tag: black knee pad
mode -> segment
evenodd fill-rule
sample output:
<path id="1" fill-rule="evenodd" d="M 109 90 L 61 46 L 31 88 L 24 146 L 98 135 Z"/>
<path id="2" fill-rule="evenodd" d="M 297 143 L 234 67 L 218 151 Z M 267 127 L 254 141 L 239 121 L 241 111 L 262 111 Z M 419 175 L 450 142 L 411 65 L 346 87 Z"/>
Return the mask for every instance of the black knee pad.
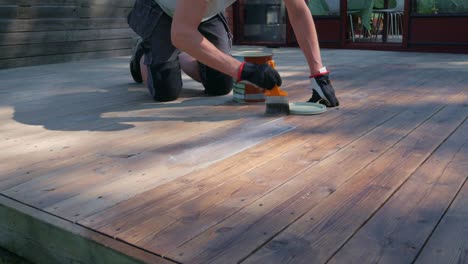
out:
<path id="1" fill-rule="evenodd" d="M 181 92 L 182 86 L 181 69 L 179 61 L 176 60 L 168 62 L 155 65 L 150 65 L 150 71 L 148 85 L 149 91 L 154 100 L 163 102 L 176 100 Z"/>
<path id="2" fill-rule="evenodd" d="M 233 82 L 232 77 L 229 76 L 220 72 L 200 63 L 199 65 L 202 82 L 205 88 L 205 93 L 209 95 L 218 96 L 225 95 L 230 93 L 233 87 Z"/>

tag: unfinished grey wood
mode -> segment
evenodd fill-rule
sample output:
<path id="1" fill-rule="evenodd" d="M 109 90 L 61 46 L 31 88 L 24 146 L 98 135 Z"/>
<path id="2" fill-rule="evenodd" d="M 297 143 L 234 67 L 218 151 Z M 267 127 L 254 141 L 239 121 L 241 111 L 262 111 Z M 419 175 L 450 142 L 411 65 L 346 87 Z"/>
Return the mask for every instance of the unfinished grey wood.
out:
<path id="1" fill-rule="evenodd" d="M 0 2 L 0 52 L 0 69 L 50 63 L 55 63 L 73 60 L 86 59 L 97 52 L 102 56 L 109 56 L 128 55 L 134 43 L 129 40 L 137 35 L 128 28 L 126 18 L 133 5 L 134 0 L 120 0 L 116 1 L 100 0 L 71 0 L 57 1 L 53 0 L 35 1 L 24 0 L 20 1 L 13 1 L 5 0 Z M 92 46 L 87 41 L 101 40 L 101 44 Z M 104 44 L 103 40 L 114 40 L 113 44 Z M 115 53 L 116 49 L 121 53 Z M 118 39 L 122 41 L 117 44 Z"/>
<path id="2" fill-rule="evenodd" d="M 126 18 L 101 18 L 79 19 L 68 18 L 66 19 L 33 19 L 17 20 L 13 23 L 8 20 L 0 20 L 0 33 L 26 32 L 49 31 L 78 30 L 105 29 L 124 28 L 128 26 Z"/>
<path id="3" fill-rule="evenodd" d="M 83 6 L 90 5 L 104 5 L 124 7 L 130 7 L 134 4 L 134 0 L 0 0 L 0 5 L 13 5 L 28 6 L 32 5 L 53 6 L 76 6 L 85 5 Z"/>
<path id="4" fill-rule="evenodd" d="M 126 49 L 108 50 L 102 51 L 98 51 L 78 53 L 51 55 L 29 57 L 15 58 L 0 60 L 0 69 L 19 67 L 32 66 L 54 63 L 61 63 L 70 61 L 81 60 L 87 60 L 103 58 L 109 57 L 128 56 L 131 52 L 131 47 Z"/>
<path id="5" fill-rule="evenodd" d="M 74 41 L 106 40 L 113 39 L 128 39 L 136 36 L 130 28 L 119 28 L 117 29 L 98 29 L 86 30 L 64 31 L 27 32 L 0 33 L 0 45 L 6 46 L 30 44 L 35 44 L 59 42 Z M 2 47 L 2 50 L 8 49 L 8 47 Z"/>
<path id="6" fill-rule="evenodd" d="M 136 195 L 137 194 L 153 188 L 182 176 L 194 170 L 200 170 L 217 161 L 228 157 L 260 143 L 270 138 L 286 132 L 293 128 L 279 121 L 266 123 L 262 122 L 249 124 L 247 127 L 239 126 L 236 127 L 236 132 L 232 134 L 223 134 L 218 138 L 210 138 L 211 143 L 205 145 L 201 140 L 198 140 L 199 145 L 196 150 L 188 152 L 189 146 L 182 145 L 180 150 L 166 153 L 168 158 L 161 158 L 158 162 L 153 162 L 151 168 L 143 171 L 148 177 L 140 177 L 139 183 L 143 186 L 134 186 L 137 188 L 130 188 L 129 184 L 133 182 L 126 179 L 115 182 L 108 182 L 100 188 L 92 189 L 88 192 L 82 192 L 77 196 L 52 205 L 44 210 L 55 214 L 62 215 L 68 219 L 76 220 L 93 214 Z M 89 204 L 92 200 L 95 206 L 87 206 L 87 210 L 83 208 L 83 204 Z M 148 155 L 142 154 L 141 160 L 151 160 Z M 93 198 L 100 198 L 98 203 Z"/>
<path id="7" fill-rule="evenodd" d="M 8 48 L 8 53 L 0 54 L 0 59 L 18 58 L 40 56 L 63 54 L 78 53 L 112 50 L 127 49 L 135 43 L 135 39 L 131 38 L 126 39 L 108 40 L 97 40 L 70 42 L 63 42 L 42 44 L 20 45 L 13 46 Z"/>

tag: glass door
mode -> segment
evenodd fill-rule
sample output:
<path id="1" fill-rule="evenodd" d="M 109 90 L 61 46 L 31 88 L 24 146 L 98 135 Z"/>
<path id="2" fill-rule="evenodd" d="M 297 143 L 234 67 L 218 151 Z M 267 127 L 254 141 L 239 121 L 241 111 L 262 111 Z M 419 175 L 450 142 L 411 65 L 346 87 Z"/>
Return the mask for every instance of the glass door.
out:
<path id="1" fill-rule="evenodd" d="M 285 45 L 287 41 L 287 20 L 286 11 L 283 0 L 245 0 L 243 1 L 239 1 L 238 10 L 238 17 L 239 21 L 237 38 L 237 42 L 241 44 L 253 44 L 276 45 Z"/>
<path id="2" fill-rule="evenodd" d="M 405 0 L 346 0 L 347 9 L 346 10 L 347 43 L 364 43 L 372 45 L 389 44 L 399 44 L 400 47 L 403 42 L 404 31 L 405 5 Z"/>

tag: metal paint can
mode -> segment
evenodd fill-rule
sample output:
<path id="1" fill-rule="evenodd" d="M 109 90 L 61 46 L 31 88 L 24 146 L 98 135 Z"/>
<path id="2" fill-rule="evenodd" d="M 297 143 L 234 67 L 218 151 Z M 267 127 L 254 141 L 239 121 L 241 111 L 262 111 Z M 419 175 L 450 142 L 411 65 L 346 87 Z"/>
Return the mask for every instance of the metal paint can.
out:
<path id="1" fill-rule="evenodd" d="M 240 84 L 234 80 L 233 89 L 233 101 L 240 103 L 246 103 L 265 102 L 266 96 L 265 98 L 264 89 L 257 87 L 253 85 L 240 82 Z M 273 53 L 266 51 L 242 51 L 238 52 L 235 52 L 230 55 L 242 62 L 248 62 L 258 64 L 266 64 L 273 59 Z"/>

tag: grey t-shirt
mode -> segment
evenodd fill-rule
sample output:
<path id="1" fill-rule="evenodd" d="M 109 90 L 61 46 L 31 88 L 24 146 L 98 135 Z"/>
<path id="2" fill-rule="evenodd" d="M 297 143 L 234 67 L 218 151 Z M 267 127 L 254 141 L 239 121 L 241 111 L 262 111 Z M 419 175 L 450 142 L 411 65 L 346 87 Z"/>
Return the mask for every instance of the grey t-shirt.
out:
<path id="1" fill-rule="evenodd" d="M 209 2 L 208 8 L 205 14 L 204 15 L 203 21 L 207 20 L 210 18 L 223 11 L 229 6 L 237 0 L 204 0 L 208 2 Z M 155 0 L 158 5 L 163 9 L 165 13 L 172 17 L 174 13 L 176 6 L 177 0 Z"/>

